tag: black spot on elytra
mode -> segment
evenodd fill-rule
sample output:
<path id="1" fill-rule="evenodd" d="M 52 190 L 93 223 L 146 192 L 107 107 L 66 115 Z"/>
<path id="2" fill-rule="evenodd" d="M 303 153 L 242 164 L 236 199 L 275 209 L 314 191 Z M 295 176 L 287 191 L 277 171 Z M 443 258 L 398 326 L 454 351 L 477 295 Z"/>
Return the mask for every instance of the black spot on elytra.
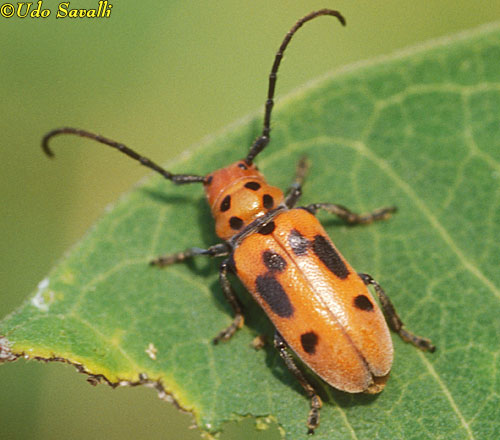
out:
<path id="1" fill-rule="evenodd" d="M 330 243 L 324 236 L 320 235 L 315 235 L 312 245 L 312 248 L 314 252 L 318 257 L 332 273 L 341 279 L 345 279 L 350 274 L 345 264 L 342 260 L 340 256 Z"/>
<path id="2" fill-rule="evenodd" d="M 315 332 L 311 331 L 301 335 L 301 343 L 302 347 L 306 353 L 311 354 L 311 355 L 315 353 L 319 338 L 317 334 Z"/>
<path id="3" fill-rule="evenodd" d="M 241 163 L 238 163 L 238 167 L 244 170 L 247 170 L 248 169 L 246 165 L 246 164 L 243 163 L 243 162 L 239 162 Z"/>
<path id="4" fill-rule="evenodd" d="M 275 272 L 281 272 L 286 269 L 287 263 L 283 257 L 276 253 L 269 250 L 265 250 L 262 255 L 263 261 L 265 265 L 270 271 Z"/>
<path id="5" fill-rule="evenodd" d="M 261 228 L 258 232 L 262 235 L 268 235 L 272 233 L 275 229 L 275 225 L 274 221 L 271 221 Z"/>
<path id="6" fill-rule="evenodd" d="M 243 225 L 243 221 L 241 218 L 233 216 L 234 217 L 231 217 L 229 221 L 230 227 L 234 230 L 240 230 Z"/>
<path id="7" fill-rule="evenodd" d="M 269 209 L 271 209 L 272 208 L 274 204 L 274 200 L 272 196 L 268 194 L 265 194 L 263 197 L 263 204 L 264 208 Z"/>
<path id="8" fill-rule="evenodd" d="M 356 308 L 366 311 L 372 311 L 374 307 L 372 303 L 366 295 L 359 295 L 354 298 L 354 304 Z"/>
<path id="9" fill-rule="evenodd" d="M 256 289 L 258 293 L 269 306 L 273 312 L 280 317 L 288 318 L 294 315 L 294 308 L 290 301 L 290 300 L 284 289 L 277 279 L 270 273 L 257 276 L 256 281 Z"/>
<path id="10" fill-rule="evenodd" d="M 293 229 L 290 233 L 288 237 L 288 241 L 291 248 L 293 252 L 296 256 L 301 256 L 306 255 L 308 250 L 309 242 L 300 232 L 295 229 Z"/>
<path id="11" fill-rule="evenodd" d="M 229 195 L 227 195 L 223 200 L 221 203 L 220 207 L 220 211 L 223 212 L 225 212 L 229 210 L 231 205 L 231 196 Z"/>
<path id="12" fill-rule="evenodd" d="M 251 182 L 247 182 L 244 186 L 247 188 L 252 190 L 255 191 L 259 190 L 261 187 L 261 186 L 258 182 L 252 181 Z"/>

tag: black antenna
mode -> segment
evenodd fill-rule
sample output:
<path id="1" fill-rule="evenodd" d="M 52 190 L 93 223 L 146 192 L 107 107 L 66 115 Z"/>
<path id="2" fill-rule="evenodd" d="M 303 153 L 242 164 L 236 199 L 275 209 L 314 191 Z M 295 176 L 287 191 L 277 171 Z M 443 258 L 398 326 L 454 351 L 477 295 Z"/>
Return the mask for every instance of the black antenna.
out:
<path id="1" fill-rule="evenodd" d="M 49 140 L 56 136 L 63 134 L 69 134 L 91 139 L 116 149 L 128 156 L 137 161 L 142 165 L 147 167 L 157 172 L 167 179 L 177 184 L 195 183 L 198 182 L 202 183 L 205 181 L 205 177 L 196 175 L 173 174 L 158 165 L 149 159 L 142 156 L 133 150 L 122 144 L 99 135 L 84 130 L 67 127 L 51 130 L 42 139 L 42 148 L 45 154 L 49 157 L 55 157 L 52 151 L 49 147 Z"/>
<path id="2" fill-rule="evenodd" d="M 274 96 L 278 70 L 285 50 L 296 31 L 305 23 L 319 16 L 327 15 L 336 17 L 342 25 L 346 24 L 344 17 L 338 11 L 327 9 L 322 9 L 310 13 L 299 20 L 295 24 L 286 35 L 278 51 L 275 56 L 274 62 L 269 77 L 269 82 L 267 98 L 265 105 L 265 113 L 262 133 L 254 142 L 245 160 L 246 164 L 251 164 L 257 155 L 266 147 L 270 140 L 270 122 L 272 109 L 274 104 L 273 100 Z"/>

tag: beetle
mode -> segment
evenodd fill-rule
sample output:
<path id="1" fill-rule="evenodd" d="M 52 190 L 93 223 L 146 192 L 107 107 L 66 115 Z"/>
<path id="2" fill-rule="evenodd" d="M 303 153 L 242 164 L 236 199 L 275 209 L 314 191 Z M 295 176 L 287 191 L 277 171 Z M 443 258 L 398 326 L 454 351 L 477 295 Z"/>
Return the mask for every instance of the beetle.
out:
<path id="1" fill-rule="evenodd" d="M 48 142 L 55 136 L 69 134 L 88 138 L 116 149 L 176 184 L 202 183 L 215 221 L 216 233 L 222 242 L 204 249 L 195 247 L 151 260 L 151 265 L 163 267 L 198 256 L 225 257 L 220 267 L 219 277 L 222 290 L 234 313 L 233 321 L 212 340 L 214 344 L 230 339 L 244 323 L 242 306 L 228 279 L 229 271 L 236 275 L 266 313 L 275 327 L 274 344 L 286 366 L 299 382 L 310 400 L 310 408 L 307 420 L 308 433 L 313 433 L 318 426 L 322 402 L 315 388 L 310 384 L 298 363 L 297 358 L 329 385 L 349 393 L 380 393 L 386 384 L 393 361 L 393 347 L 388 326 L 404 340 L 423 350 L 434 352 L 435 347 L 430 341 L 406 330 L 393 305 L 381 286 L 368 274 L 356 273 L 336 248 L 315 216 L 318 210 L 325 210 L 351 225 L 364 224 L 389 218 L 396 207 L 385 207 L 366 214 L 358 214 L 341 205 L 329 203 L 316 203 L 297 208 L 308 166 L 306 158 L 299 160 L 294 180 L 285 195 L 279 188 L 269 185 L 253 161 L 270 143 L 270 125 L 278 70 L 284 53 L 293 36 L 303 24 L 320 16 L 332 16 L 345 26 L 345 18 L 336 10 L 322 9 L 310 13 L 298 20 L 284 38 L 275 56 L 269 78 L 262 133 L 256 138 L 245 158 L 205 176 L 186 174 L 173 174 L 125 145 L 85 130 L 65 127 L 50 131 L 42 138 L 42 148 L 49 157 L 54 156 Z M 380 300 L 382 312 L 369 291 L 370 285 Z"/>

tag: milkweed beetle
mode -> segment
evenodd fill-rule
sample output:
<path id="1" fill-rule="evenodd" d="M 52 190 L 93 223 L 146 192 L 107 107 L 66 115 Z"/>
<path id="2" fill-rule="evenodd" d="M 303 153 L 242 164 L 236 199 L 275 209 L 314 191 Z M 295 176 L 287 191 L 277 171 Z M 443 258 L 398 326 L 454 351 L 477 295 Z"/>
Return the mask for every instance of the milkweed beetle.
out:
<path id="1" fill-rule="evenodd" d="M 332 387 L 351 393 L 380 393 L 388 378 L 393 359 L 393 348 L 387 324 L 404 340 L 421 349 L 433 352 L 435 348 L 429 340 L 415 335 L 406 330 L 393 305 L 380 285 L 368 274 L 356 273 L 338 251 L 315 216 L 317 210 L 325 210 L 351 225 L 364 224 L 387 218 L 396 211 L 396 207 L 387 207 L 365 214 L 357 214 L 340 205 L 328 203 L 316 203 L 295 209 L 308 166 L 305 157 L 299 161 L 294 179 L 285 196 L 280 189 L 269 185 L 254 164 L 254 159 L 270 142 L 270 122 L 278 70 L 285 50 L 296 31 L 305 23 L 320 16 L 333 16 L 344 26 L 344 17 L 338 11 L 323 9 L 311 13 L 298 20 L 286 35 L 277 53 L 270 73 L 262 133 L 255 140 L 245 158 L 205 176 L 186 174 L 173 174 L 124 145 L 88 131 L 72 128 L 60 128 L 47 133 L 42 140 L 42 148 L 47 155 L 53 157 L 48 141 L 61 134 L 70 134 L 88 138 L 117 149 L 176 184 L 202 183 L 215 221 L 216 234 L 224 241 L 204 249 L 195 247 L 150 261 L 152 265 L 162 267 L 197 256 L 227 257 L 220 266 L 219 277 L 223 292 L 234 313 L 234 320 L 212 340 L 214 344 L 230 339 L 243 324 L 242 306 L 228 279 L 228 271 L 236 275 L 267 314 L 275 327 L 274 344 L 287 367 L 301 384 L 310 400 L 310 409 L 307 421 L 308 433 L 312 434 L 319 424 L 319 413 L 322 401 L 297 364 L 296 357 Z M 383 315 L 368 288 L 373 287 L 382 307 Z"/>

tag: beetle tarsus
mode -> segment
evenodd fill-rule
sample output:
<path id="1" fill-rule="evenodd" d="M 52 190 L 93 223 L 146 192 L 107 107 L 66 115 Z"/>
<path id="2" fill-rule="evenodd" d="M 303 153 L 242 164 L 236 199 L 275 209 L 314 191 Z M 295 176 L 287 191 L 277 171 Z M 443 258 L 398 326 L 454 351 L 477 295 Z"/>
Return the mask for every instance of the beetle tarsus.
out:
<path id="1" fill-rule="evenodd" d="M 212 341 L 213 344 L 216 345 L 220 342 L 229 340 L 235 334 L 237 330 L 243 327 L 244 323 L 244 316 L 239 312 L 234 318 L 231 324 L 225 329 L 220 332 Z"/>
<path id="2" fill-rule="evenodd" d="M 159 267 L 163 267 L 184 261 L 187 259 L 202 255 L 212 257 L 218 257 L 227 256 L 229 252 L 228 244 L 224 243 L 221 243 L 211 246 L 207 249 L 197 247 L 189 248 L 183 251 L 177 253 L 166 255 L 158 257 L 150 261 L 150 265 Z"/>
<path id="3" fill-rule="evenodd" d="M 321 209 L 337 216 L 349 225 L 368 224 L 376 221 L 389 219 L 388 218 L 398 210 L 395 206 L 380 208 L 368 213 L 360 214 L 356 213 L 341 205 L 329 203 L 314 203 L 305 207 L 308 211 L 314 214 Z"/>

